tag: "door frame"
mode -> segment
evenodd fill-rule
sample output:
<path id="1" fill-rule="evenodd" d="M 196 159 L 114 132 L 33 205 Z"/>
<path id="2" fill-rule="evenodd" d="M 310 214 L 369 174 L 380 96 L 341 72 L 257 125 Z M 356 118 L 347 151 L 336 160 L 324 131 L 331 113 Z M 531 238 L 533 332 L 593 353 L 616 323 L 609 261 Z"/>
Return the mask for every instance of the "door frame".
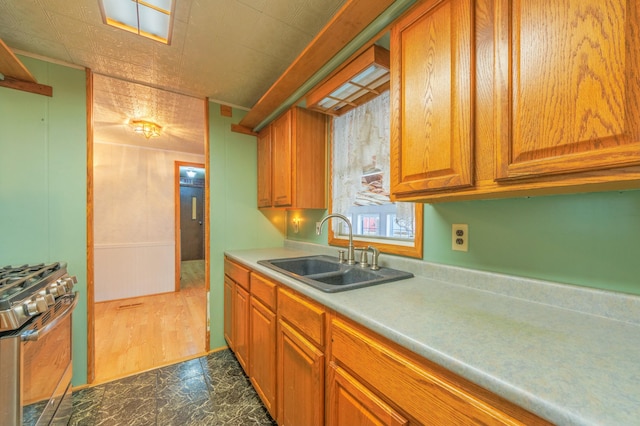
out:
<path id="1" fill-rule="evenodd" d="M 206 238 L 208 227 L 208 206 L 206 194 L 207 190 L 207 171 L 204 163 L 199 163 L 179 161 L 174 161 L 174 198 L 175 220 L 175 292 L 180 291 L 181 263 L 181 235 L 180 226 L 181 222 L 180 199 L 180 167 L 191 167 L 205 169 L 205 189 L 203 199 L 204 204 L 203 209 L 205 213 L 203 234 L 204 254 L 205 264 L 208 264 L 208 248 L 206 242 Z M 206 289 L 208 292 L 208 280 L 205 279 L 206 283 Z"/>

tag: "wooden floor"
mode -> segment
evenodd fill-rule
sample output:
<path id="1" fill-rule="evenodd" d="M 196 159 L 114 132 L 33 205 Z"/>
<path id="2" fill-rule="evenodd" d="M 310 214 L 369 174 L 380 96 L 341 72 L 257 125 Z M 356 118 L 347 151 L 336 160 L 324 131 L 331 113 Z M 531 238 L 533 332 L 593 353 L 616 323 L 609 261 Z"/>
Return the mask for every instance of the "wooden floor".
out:
<path id="1" fill-rule="evenodd" d="M 181 291 L 156 295 L 96 303 L 95 308 L 96 362 L 95 368 L 96 378 L 94 385 L 205 354 L 206 296 L 204 281 L 204 261 L 189 261 L 182 264 Z"/>

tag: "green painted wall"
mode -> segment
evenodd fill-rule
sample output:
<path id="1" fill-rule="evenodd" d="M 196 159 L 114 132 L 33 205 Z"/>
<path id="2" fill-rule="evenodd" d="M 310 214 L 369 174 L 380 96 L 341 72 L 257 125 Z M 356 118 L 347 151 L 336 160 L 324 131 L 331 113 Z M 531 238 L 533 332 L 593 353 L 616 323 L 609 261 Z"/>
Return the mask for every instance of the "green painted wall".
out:
<path id="1" fill-rule="evenodd" d="M 269 218 L 257 210 L 257 156 L 256 137 L 230 132 L 231 123 L 238 123 L 246 113 L 233 108 L 233 117 L 221 117 L 219 104 L 209 103 L 210 143 L 209 147 L 210 163 L 209 179 L 210 183 L 210 307 L 211 349 L 227 346 L 223 336 L 223 255 L 225 251 L 242 249 L 283 246 L 284 238 L 281 223 L 284 219 L 284 212 L 272 212 Z"/>
<path id="2" fill-rule="evenodd" d="M 424 260 L 432 262 L 591 287 L 640 295 L 640 267 L 638 241 L 640 234 L 640 190 L 620 192 L 607 192 L 510 199 L 425 204 L 424 231 Z M 451 226 L 454 222 L 469 224 L 469 252 L 451 251 Z M 318 243 L 314 226 L 302 227 L 299 234 L 294 235 L 288 219 L 287 238 Z M 316 211 L 298 211 L 304 218 L 302 223 L 315 221 Z M 323 230 L 322 243 L 327 243 L 326 230 Z"/>
<path id="3" fill-rule="evenodd" d="M 60 261 L 68 262 L 68 271 L 78 277 L 77 289 L 80 293 L 80 300 L 73 316 L 73 384 L 77 385 L 86 383 L 87 369 L 86 236 L 86 95 L 84 71 L 24 57 L 19 57 L 39 82 L 53 87 L 53 98 L 0 87 L 0 260 L 3 265 Z"/>

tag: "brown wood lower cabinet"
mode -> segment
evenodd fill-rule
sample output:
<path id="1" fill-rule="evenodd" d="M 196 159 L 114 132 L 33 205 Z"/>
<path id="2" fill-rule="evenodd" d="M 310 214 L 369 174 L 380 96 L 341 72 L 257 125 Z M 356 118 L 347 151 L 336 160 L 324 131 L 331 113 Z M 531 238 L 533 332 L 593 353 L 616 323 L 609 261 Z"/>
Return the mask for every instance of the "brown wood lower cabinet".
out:
<path id="1" fill-rule="evenodd" d="M 401 415 L 356 379 L 334 363 L 331 363 L 328 370 L 327 387 L 328 398 L 327 411 L 327 425 L 334 426 L 348 425 L 373 426 L 400 426 L 409 424 L 408 420 Z"/>
<path id="2" fill-rule="evenodd" d="M 277 348 L 276 343 L 277 321 L 275 311 L 276 284 L 252 272 L 251 277 L 251 296 L 249 322 L 250 322 L 249 343 L 250 348 L 249 357 L 250 380 L 267 409 L 273 418 L 277 418 L 276 358 Z"/>
<path id="3" fill-rule="evenodd" d="M 224 278 L 224 337 L 230 349 L 233 350 L 235 346 L 233 342 L 233 297 L 235 290 L 235 283 L 229 278 L 226 275 Z"/>
<path id="4" fill-rule="evenodd" d="M 248 361 L 249 353 L 249 313 L 250 271 L 244 267 L 226 258 L 224 260 L 224 297 L 225 301 L 224 314 L 224 336 L 229 346 L 234 352 L 239 362 L 246 373 L 250 374 Z"/>
<path id="5" fill-rule="evenodd" d="M 324 425 L 324 391 L 325 357 L 323 351 L 325 327 L 325 311 L 323 307 L 293 292 L 280 287 L 278 291 L 278 365 L 277 369 L 278 375 L 278 410 L 277 421 L 280 426 Z"/>
<path id="6" fill-rule="evenodd" d="M 428 361 L 417 356 L 389 341 L 348 320 L 336 317 L 331 320 L 330 333 L 331 338 L 330 365 L 337 373 L 330 374 L 328 383 L 329 397 L 327 402 L 330 420 L 341 414 L 332 414 L 332 410 L 343 408 L 349 410 L 349 419 L 356 421 L 361 418 L 365 419 L 362 424 L 459 425 L 548 425 L 549 423 Z M 350 389 L 357 388 L 365 397 L 366 406 L 361 400 L 346 404 L 342 389 L 346 380 L 341 371 L 349 371 Z M 370 414 L 375 412 L 381 417 L 374 419 Z"/>
<path id="7" fill-rule="evenodd" d="M 550 425 L 546 421 L 352 321 L 289 288 L 227 260 L 225 264 L 225 337 L 265 405 L 280 426 L 319 425 L 344 426 L 395 425 Z"/>
<path id="8" fill-rule="evenodd" d="M 249 347 L 249 293 L 239 285 L 236 285 L 235 288 L 233 308 L 233 317 L 234 331 L 233 338 L 235 355 L 246 374 L 251 373 L 248 367 Z"/>

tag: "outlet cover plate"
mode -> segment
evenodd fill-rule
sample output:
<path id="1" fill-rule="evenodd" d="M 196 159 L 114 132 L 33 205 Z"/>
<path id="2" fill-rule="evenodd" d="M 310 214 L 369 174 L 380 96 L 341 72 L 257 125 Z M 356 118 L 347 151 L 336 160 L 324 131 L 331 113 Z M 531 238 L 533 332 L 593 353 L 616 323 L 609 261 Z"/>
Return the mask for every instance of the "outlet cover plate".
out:
<path id="1" fill-rule="evenodd" d="M 468 252 L 469 235 L 468 224 L 452 224 L 452 250 L 458 251 Z"/>

